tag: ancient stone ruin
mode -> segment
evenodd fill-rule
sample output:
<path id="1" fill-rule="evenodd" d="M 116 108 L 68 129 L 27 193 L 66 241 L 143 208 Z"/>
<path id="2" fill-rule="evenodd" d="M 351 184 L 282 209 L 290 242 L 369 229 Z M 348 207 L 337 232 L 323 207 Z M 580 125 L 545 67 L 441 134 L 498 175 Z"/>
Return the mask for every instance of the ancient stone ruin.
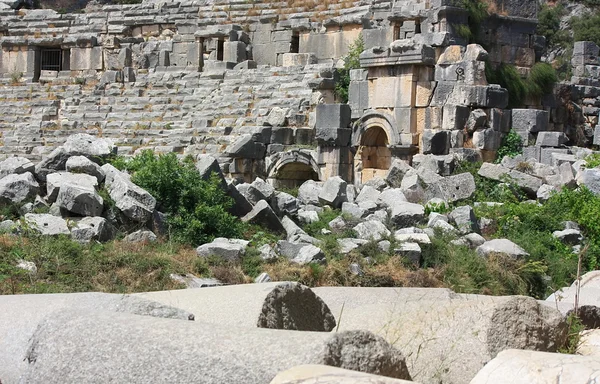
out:
<path id="1" fill-rule="evenodd" d="M 532 145 L 526 155 L 552 165 L 553 153 L 564 143 L 591 143 L 598 112 L 594 103 L 600 91 L 597 67 L 598 47 L 588 42 L 576 43 L 573 58 L 574 76 L 570 84 L 560 85 L 584 107 L 576 111 L 554 94 L 526 101 L 516 109 L 508 109 L 508 91 L 486 81 L 485 65 L 512 64 L 524 76 L 540 58 L 545 38 L 536 35 L 537 2 L 492 2 L 494 14 L 479 28 L 483 46 L 467 43 L 468 10 L 455 0 L 415 1 L 347 1 L 334 4 L 307 1 L 292 5 L 281 1 L 200 1 L 146 1 L 136 5 L 107 5 L 76 14 L 63 14 L 50 10 L 27 10 L 21 1 L 0 3 L 0 102 L 0 157 L 19 155 L 38 161 L 73 133 L 86 133 L 114 140 L 120 154 L 130 155 L 142 149 L 193 155 L 208 153 L 216 157 L 225 175 L 249 182 L 259 176 L 275 186 L 298 186 L 307 180 L 324 180 L 337 175 L 349 182 L 361 183 L 385 175 L 394 159 L 411 160 L 414 154 L 477 156 L 490 160 L 511 127 Z M 360 69 L 350 70 L 349 103 L 340 105 L 335 89 L 344 58 L 360 36 L 365 45 L 360 57 Z M 574 126 L 583 122 L 587 130 L 577 136 Z M 596 128 L 596 144 L 600 138 Z"/>

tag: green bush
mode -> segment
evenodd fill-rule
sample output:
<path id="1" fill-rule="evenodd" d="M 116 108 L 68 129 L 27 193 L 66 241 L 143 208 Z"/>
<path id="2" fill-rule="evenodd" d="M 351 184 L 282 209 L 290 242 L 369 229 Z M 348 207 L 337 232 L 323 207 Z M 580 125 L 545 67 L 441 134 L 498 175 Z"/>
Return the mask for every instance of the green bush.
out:
<path id="1" fill-rule="evenodd" d="M 532 67 L 525 83 L 527 96 L 540 97 L 546 94 L 551 94 L 555 84 L 558 80 L 556 72 L 552 66 L 548 63 L 538 62 Z"/>
<path id="2" fill-rule="evenodd" d="M 586 164 L 585 165 L 586 168 L 593 168 L 600 167 L 600 153 L 594 153 L 585 157 Z"/>
<path id="3" fill-rule="evenodd" d="M 523 79 L 514 66 L 506 64 L 500 64 L 496 69 L 492 68 L 488 61 L 486 64 L 485 72 L 488 83 L 493 84 L 499 84 L 508 91 L 509 99 L 508 106 L 512 108 L 519 107 L 523 105 L 527 97 L 539 97 L 552 92 L 554 85 L 558 80 L 556 72 L 552 66 L 546 63 L 536 63 L 532 68 L 527 78 Z"/>
<path id="4" fill-rule="evenodd" d="M 562 41 L 560 34 L 560 23 L 561 17 L 564 13 L 564 7 L 560 4 L 553 6 L 548 6 L 547 4 L 543 4 L 538 14 L 537 34 L 546 37 L 546 46 L 552 47 L 558 44 Z"/>
<path id="5" fill-rule="evenodd" d="M 469 43 L 480 43 L 479 39 L 481 24 L 489 17 L 488 4 L 480 0 L 460 0 L 462 7 L 466 9 L 468 14 L 468 29 L 461 27 L 457 27 L 457 33 L 462 37 L 468 40 Z"/>
<path id="6" fill-rule="evenodd" d="M 208 180 L 203 180 L 196 169 L 192 160 L 188 158 L 181 162 L 177 158 L 175 154 L 171 154 L 156 156 L 150 151 L 144 151 L 126 164 L 126 168 L 132 172 L 132 181 L 136 184 L 145 189 L 157 199 L 158 209 L 168 214 L 168 223 L 170 227 L 170 235 L 172 239 L 188 244 L 197 245 L 212 241 L 215 237 L 240 237 L 244 229 L 244 224 L 237 218 L 228 212 L 233 203 L 232 199 L 225 193 L 218 178 L 215 174 Z"/>
<path id="7" fill-rule="evenodd" d="M 349 46 L 349 53 L 344 59 L 344 68 L 338 70 L 339 78 L 335 87 L 335 94 L 338 100 L 339 100 L 343 103 L 347 103 L 349 95 L 350 75 L 350 70 L 360 68 L 360 54 L 365 50 L 362 34 Z"/>
<path id="8" fill-rule="evenodd" d="M 499 163 L 505 156 L 514 157 L 518 155 L 522 154 L 522 150 L 523 144 L 522 139 L 518 133 L 517 134 L 512 128 L 505 136 L 502 141 L 501 145 L 497 151 L 496 163 Z"/>

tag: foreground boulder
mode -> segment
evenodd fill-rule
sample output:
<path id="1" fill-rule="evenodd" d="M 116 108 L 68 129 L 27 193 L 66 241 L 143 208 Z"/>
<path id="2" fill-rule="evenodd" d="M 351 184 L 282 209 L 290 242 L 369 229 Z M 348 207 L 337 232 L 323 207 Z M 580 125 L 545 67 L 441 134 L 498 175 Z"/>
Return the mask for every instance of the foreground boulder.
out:
<path id="1" fill-rule="evenodd" d="M 310 364 L 311 365 L 301 365 L 279 373 L 269 384 L 337 384 L 341 383 L 350 384 L 419 384 L 412 381 L 397 379 L 338 368 L 330 366 Z"/>
<path id="2" fill-rule="evenodd" d="M 470 384 L 553 384 L 558 383 L 581 384 L 587 384 L 596 382 L 600 374 L 600 359 L 594 356 L 582 356 L 554 353 L 547 353 L 524 350 L 509 349 L 501 352 L 477 374 Z"/>
<path id="3" fill-rule="evenodd" d="M 319 193 L 318 197 L 319 201 L 322 205 L 328 205 L 335 209 L 337 208 L 341 208 L 342 204 L 347 201 L 347 184 L 340 176 L 336 176 L 330 178 L 324 183 L 322 188 Z"/>
<path id="4" fill-rule="evenodd" d="M 73 240 L 82 243 L 87 243 L 93 240 L 104 242 L 111 240 L 115 236 L 116 230 L 104 217 L 86 217 L 76 222 L 75 226 L 71 231 L 71 236 Z"/>
<path id="5" fill-rule="evenodd" d="M 68 308 L 77 311 L 93 310 L 101 307 L 104 311 L 133 313 L 139 315 L 162 317 L 184 320 L 193 318 L 192 314 L 183 310 L 129 295 L 98 293 L 71 293 L 68 294 L 0 295 L 0 349 L 0 377 L 3 383 L 18 383 L 28 364 L 24 358 L 31 338 L 40 322 L 55 311 Z"/>
<path id="6" fill-rule="evenodd" d="M 333 315 L 325 303 L 309 288 L 298 283 L 284 282 L 277 283 L 249 284 L 215 287 L 199 290 L 183 290 L 141 293 L 134 295 L 170 306 L 176 306 L 196 314 L 196 320 L 217 324 L 253 328 L 259 327 L 264 328 L 328 332 L 334 329 L 336 322 Z"/>
<path id="7" fill-rule="evenodd" d="M 556 351 L 564 342 L 566 335 L 566 324 L 562 315 L 555 309 L 540 304 L 532 298 L 517 296 L 498 297 L 456 294 L 446 289 L 406 288 L 376 288 L 321 287 L 313 289 L 335 314 L 343 309 L 343 316 L 339 326 L 339 330 L 365 329 L 376 333 L 400 348 L 407 357 L 407 365 L 414 380 L 426 383 L 440 383 L 467 384 L 485 364 L 503 350 L 510 348 L 531 349 L 543 351 Z"/>
<path id="8" fill-rule="evenodd" d="M 12 174 L 0 179 L 0 204 L 16 204 L 24 202 L 28 200 L 33 200 L 39 192 L 39 185 L 33 176 L 30 172 L 28 172 L 21 174 Z"/>
<path id="9" fill-rule="evenodd" d="M 29 365 L 21 383 L 109 382 L 114 381 L 126 383 L 170 382 L 175 383 L 237 383 L 258 384 L 268 383 L 281 371 L 303 364 L 327 364 L 343 368 L 399 378 L 409 379 L 403 355 L 382 338 L 365 331 L 340 332 L 333 334 L 230 327 L 222 325 L 101 312 L 64 310 L 54 314 L 41 324 L 31 340 L 31 346 L 25 358 Z M 72 368 L 76 360 L 77 368 Z"/>
<path id="10" fill-rule="evenodd" d="M 61 172 L 50 173 L 46 177 L 46 190 L 47 194 L 46 199 L 49 203 L 55 202 L 58 196 L 60 189 L 63 184 L 69 184 L 87 189 L 94 189 L 98 187 L 98 181 L 95 177 L 85 174 L 80 174 L 61 171 Z"/>
<path id="11" fill-rule="evenodd" d="M 61 186 L 56 201 L 57 206 L 61 209 L 74 214 L 82 216 L 100 216 L 103 211 L 103 206 L 104 202 L 101 196 L 97 193 L 95 189 L 80 185 L 66 183 Z"/>

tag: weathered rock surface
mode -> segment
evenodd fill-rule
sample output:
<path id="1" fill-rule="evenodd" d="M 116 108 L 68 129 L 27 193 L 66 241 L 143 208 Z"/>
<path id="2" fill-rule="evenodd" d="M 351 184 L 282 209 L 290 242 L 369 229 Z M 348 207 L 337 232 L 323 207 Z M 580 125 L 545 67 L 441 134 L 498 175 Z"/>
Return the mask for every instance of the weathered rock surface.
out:
<path id="1" fill-rule="evenodd" d="M 104 217 L 86 217 L 76 222 L 76 225 L 72 228 L 71 233 L 72 239 L 81 243 L 86 243 L 95 240 L 102 242 L 110 241 L 114 237 L 116 230 Z"/>
<path id="2" fill-rule="evenodd" d="M 39 185 L 33 176 L 30 172 L 28 172 L 21 174 L 11 174 L 0 179 L 0 204 L 15 204 L 24 202 L 28 200 L 33 200 L 39 192 Z"/>
<path id="3" fill-rule="evenodd" d="M 0 373 L 3 383 L 18 383 L 21 375 L 27 370 L 28 362 L 24 359 L 30 339 L 41 321 L 55 311 L 68 308 L 78 311 L 96 310 L 101 307 L 103 311 L 118 312 L 124 312 L 142 315 L 164 317 L 175 319 L 187 320 L 194 317 L 191 313 L 172 307 L 168 307 L 162 304 L 127 295 L 99 293 L 71 293 L 67 294 L 7 295 L 0 296 L 0 350 Z"/>
<path id="4" fill-rule="evenodd" d="M 46 177 L 46 193 L 47 191 L 46 200 L 50 203 L 54 203 L 58 196 L 60 189 L 63 184 L 69 184 L 90 190 L 94 190 L 98 185 L 98 181 L 96 177 L 85 174 L 79 174 L 61 171 L 61 172 L 50 173 Z"/>
<path id="5" fill-rule="evenodd" d="M 104 201 L 94 188 L 90 188 L 86 186 L 68 183 L 62 183 L 56 201 L 57 206 L 61 209 L 74 214 L 82 216 L 99 216 L 102 214 Z"/>
<path id="6" fill-rule="evenodd" d="M 284 230 L 281 222 L 269 204 L 264 200 L 259 200 L 256 204 L 251 211 L 241 218 L 242 221 L 247 222 L 253 224 L 262 225 L 268 228 L 273 231 L 278 232 L 283 232 Z"/>
<path id="7" fill-rule="evenodd" d="M 330 178 L 324 183 L 322 188 L 319 193 L 318 197 L 321 204 L 325 205 L 329 205 L 333 208 L 340 208 L 342 205 L 342 203 L 347 201 L 347 183 L 338 176 Z"/>
<path id="8" fill-rule="evenodd" d="M 470 384 L 550 384 L 559 383 L 582 384 L 594 383 L 600 375 L 600 361 L 597 357 L 572 355 L 555 353 L 548 353 L 525 350 L 510 349 L 501 352 L 480 371 L 473 379 Z"/>
<path id="9" fill-rule="evenodd" d="M 561 345 L 566 335 L 566 326 L 563 316 L 555 309 L 539 304 L 533 298 L 519 296 L 501 297 L 456 294 L 444 289 L 408 288 L 377 288 L 319 287 L 312 290 L 326 302 L 334 314 L 344 308 L 339 330 L 364 329 L 378 333 L 403 351 L 407 357 L 407 365 L 414 380 L 429 383 L 437 382 L 463 384 L 468 383 L 486 363 L 504 349 L 513 348 L 533 349 L 545 351 L 554 351 Z"/>
<path id="10" fill-rule="evenodd" d="M 224 259 L 228 261 L 239 261 L 245 253 L 248 241 L 237 239 L 217 238 L 210 243 L 203 244 L 196 248 L 197 255 L 203 257 L 216 256 Z"/>
<path id="11" fill-rule="evenodd" d="M 216 383 L 268 383 L 281 371 L 303 364 L 325 364 L 394 377 L 406 377 L 402 354 L 382 339 L 365 331 L 344 332 L 335 334 L 230 327 L 222 325 L 162 319 L 124 314 L 66 310 L 54 315 L 42 323 L 32 339 L 31 346 L 26 356 L 29 366 L 22 382 L 27 383 L 42 382 L 46 383 L 87 382 L 94 380 L 105 382 L 117 377 L 124 382 L 189 382 Z M 79 362 L 76 370 L 70 369 L 75 358 Z"/>
<path id="12" fill-rule="evenodd" d="M 297 283 L 285 282 L 276 282 L 257 285 L 232 285 L 192 291 L 165 291 L 141 293 L 133 295 L 149 300 L 158 302 L 168 306 L 176 306 L 192 313 L 196 314 L 196 320 L 217 324 L 253 328 L 257 327 L 279 329 L 329 332 L 336 326 L 335 318 L 325 303 L 309 288 Z"/>
<path id="13" fill-rule="evenodd" d="M 337 384 L 341 383 L 348 384 L 407 384 L 411 383 L 416 384 L 415 382 L 391 378 L 354 371 L 323 365 L 301 365 L 279 373 L 269 384 Z"/>
<path id="14" fill-rule="evenodd" d="M 0 162 L 0 179 L 12 174 L 20 174 L 28 172 L 33 173 L 35 169 L 35 165 L 28 159 L 23 157 L 10 157 Z"/>
<path id="15" fill-rule="evenodd" d="M 149 220 L 156 206 L 156 199 L 143 189 L 135 184 L 129 179 L 128 175 L 124 174 L 109 164 L 104 164 L 102 168 L 106 174 L 105 185 L 110 196 L 114 201 L 116 206 L 125 216 L 133 221 L 142 223 Z"/>
<path id="16" fill-rule="evenodd" d="M 67 172 L 77 174 L 81 174 L 81 173 L 89 175 L 96 177 L 98 184 L 104 180 L 105 176 L 104 172 L 100 166 L 96 163 L 90 160 L 84 156 L 72 156 L 66 161 L 65 168 Z"/>
<path id="17" fill-rule="evenodd" d="M 123 239 L 125 242 L 138 243 L 145 243 L 154 242 L 157 240 L 157 236 L 151 231 L 147 230 L 139 230 L 129 234 Z"/>
<path id="18" fill-rule="evenodd" d="M 486 257 L 492 254 L 503 254 L 508 256 L 514 259 L 520 259 L 529 255 L 526 251 L 511 241 L 507 239 L 494 239 L 485 242 L 477 248 L 477 253 L 482 256 Z"/>
<path id="19" fill-rule="evenodd" d="M 353 228 L 357 235 L 358 239 L 378 241 L 390 235 L 391 233 L 386 227 L 385 225 L 378 221 L 374 220 L 368 220 L 357 225 Z"/>
<path id="20" fill-rule="evenodd" d="M 29 213 L 25 215 L 25 222 L 28 227 L 42 235 L 70 235 L 70 231 L 67 225 L 67 223 L 63 218 L 55 216 L 48 214 L 35 214 Z"/>

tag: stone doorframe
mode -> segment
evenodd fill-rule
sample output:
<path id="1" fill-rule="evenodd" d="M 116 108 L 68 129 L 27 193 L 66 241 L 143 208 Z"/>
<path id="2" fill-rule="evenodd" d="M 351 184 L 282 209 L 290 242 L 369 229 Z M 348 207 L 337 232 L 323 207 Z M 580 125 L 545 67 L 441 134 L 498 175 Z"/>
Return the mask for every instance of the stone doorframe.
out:
<path id="1" fill-rule="evenodd" d="M 354 180 L 356 184 L 365 182 L 374 177 L 382 177 L 384 173 L 387 173 L 391 159 L 392 154 L 389 148 L 397 146 L 400 142 L 400 136 L 397 130 L 394 117 L 386 113 L 378 111 L 368 111 L 358 120 L 354 123 L 352 133 L 351 144 L 354 150 Z M 382 130 L 387 137 L 385 150 L 377 149 L 377 146 L 373 147 L 369 147 L 363 146 L 363 140 L 370 130 Z M 388 168 L 378 166 L 365 168 L 363 162 L 363 151 L 377 151 L 377 156 L 389 157 L 389 161 L 381 161 L 387 164 Z M 386 152 L 380 154 L 378 152 Z"/>

